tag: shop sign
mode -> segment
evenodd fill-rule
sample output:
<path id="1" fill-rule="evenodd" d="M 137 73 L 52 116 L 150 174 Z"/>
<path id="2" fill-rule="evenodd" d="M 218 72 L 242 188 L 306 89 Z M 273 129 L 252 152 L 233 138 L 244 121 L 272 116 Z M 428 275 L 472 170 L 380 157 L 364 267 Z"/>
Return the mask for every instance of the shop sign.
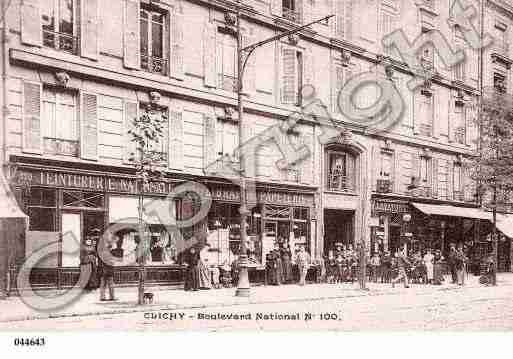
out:
<path id="1" fill-rule="evenodd" d="M 257 203 L 269 203 L 281 205 L 302 206 L 313 207 L 314 202 L 314 198 L 313 194 L 295 193 L 280 191 L 276 191 L 260 189 L 257 189 L 256 195 L 257 199 Z M 240 202 L 240 190 L 237 188 L 212 188 L 211 191 L 213 200 L 222 201 L 227 201 Z"/>
<path id="2" fill-rule="evenodd" d="M 21 184 L 33 186 L 39 186 L 101 191 L 131 193 L 138 193 L 137 180 L 133 178 L 128 178 L 105 176 L 93 174 L 70 173 L 64 172 L 43 170 L 19 169 L 12 173 L 12 182 L 19 185 Z M 172 189 L 174 184 L 165 182 L 151 182 L 143 186 L 143 193 L 160 194 L 168 194 Z"/>
<path id="3" fill-rule="evenodd" d="M 408 203 L 402 202 L 389 201 L 379 200 L 374 200 L 372 205 L 372 209 L 373 213 L 408 213 L 410 210 Z"/>

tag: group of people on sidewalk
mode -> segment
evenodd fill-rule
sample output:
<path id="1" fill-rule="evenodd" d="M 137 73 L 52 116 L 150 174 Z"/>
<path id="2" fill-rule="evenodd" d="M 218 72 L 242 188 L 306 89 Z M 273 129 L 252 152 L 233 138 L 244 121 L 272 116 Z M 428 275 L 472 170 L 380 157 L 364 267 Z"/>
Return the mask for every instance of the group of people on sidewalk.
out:
<path id="1" fill-rule="evenodd" d="M 308 269 L 311 263 L 311 259 L 309 254 L 306 250 L 304 246 L 299 246 L 297 253 L 293 255 L 287 243 L 281 245 L 277 243 L 272 251 L 271 251 L 266 255 L 265 280 L 266 284 L 273 285 L 288 284 L 297 282 L 301 285 L 305 285 Z M 294 266 L 297 265 L 297 276 L 295 275 Z"/>

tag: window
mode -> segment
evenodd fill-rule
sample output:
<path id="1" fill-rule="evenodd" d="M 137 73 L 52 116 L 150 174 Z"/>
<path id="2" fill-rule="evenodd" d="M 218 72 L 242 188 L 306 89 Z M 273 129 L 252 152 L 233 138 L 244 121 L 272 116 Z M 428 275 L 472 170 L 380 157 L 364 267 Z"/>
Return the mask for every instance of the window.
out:
<path id="1" fill-rule="evenodd" d="M 167 120 L 167 110 L 163 108 L 156 108 L 153 106 L 149 106 L 146 104 L 140 104 L 140 114 L 146 114 L 151 118 L 155 118 L 163 122 L 163 133 L 161 137 L 154 141 L 149 144 L 149 150 L 161 164 L 168 164 L 168 128 L 166 118 Z"/>
<path id="2" fill-rule="evenodd" d="M 236 39 L 233 34 L 219 33 L 219 43 L 217 48 L 218 70 L 218 79 L 219 87 L 227 91 L 233 92 L 237 91 L 237 54 L 236 50 L 237 44 Z"/>
<path id="3" fill-rule="evenodd" d="M 164 40 L 166 35 L 165 32 L 165 14 L 160 12 L 142 8 L 140 12 L 140 40 L 141 62 L 141 68 L 153 73 L 157 73 L 166 74 L 167 62 L 164 58 Z"/>
<path id="4" fill-rule="evenodd" d="M 453 75 L 455 80 L 461 81 L 465 81 L 466 69 L 466 61 L 463 61 L 453 66 Z"/>
<path id="5" fill-rule="evenodd" d="M 396 20 L 396 16 L 386 11 L 381 10 L 381 19 L 380 23 L 381 27 L 381 32 L 382 36 L 383 36 L 387 35 L 391 33 L 395 30 Z M 387 47 L 386 45 L 383 49 L 384 54 L 388 56 L 392 56 L 393 52 L 391 47 Z"/>
<path id="6" fill-rule="evenodd" d="M 56 200 L 57 198 L 55 190 L 40 188 L 30 188 L 30 195 L 28 207 L 29 223 L 29 231 L 47 231 L 52 232 L 56 231 Z"/>
<path id="7" fill-rule="evenodd" d="M 420 160 L 420 181 L 421 186 L 425 187 L 429 185 L 430 171 L 430 159 L 427 157 L 421 157 Z"/>
<path id="8" fill-rule="evenodd" d="M 460 104 L 455 104 L 455 115 L 454 134 L 455 142 L 461 144 L 465 144 L 466 136 L 466 111 L 464 106 Z"/>
<path id="9" fill-rule="evenodd" d="M 43 87 L 42 108 L 42 120 L 44 149 L 45 153 L 55 155 L 78 156 L 79 152 L 79 135 L 77 105 L 77 97 L 75 93 Z"/>
<path id="10" fill-rule="evenodd" d="M 440 199 L 448 199 L 448 180 L 449 176 L 448 169 L 448 162 L 446 161 L 439 160 L 438 163 L 439 163 L 438 172 L 438 194 Z"/>
<path id="11" fill-rule="evenodd" d="M 461 201 L 463 200 L 462 182 L 462 169 L 461 164 L 457 163 L 454 164 L 453 177 L 453 186 L 454 200 Z"/>
<path id="12" fill-rule="evenodd" d="M 327 178 L 328 190 L 335 191 L 355 191 L 356 180 L 355 165 L 355 158 L 352 154 L 345 152 L 339 152 L 329 151 L 327 155 L 327 170 L 328 168 Z"/>
<path id="13" fill-rule="evenodd" d="M 419 107 L 419 120 L 420 122 L 419 131 L 422 136 L 432 136 L 432 126 L 434 118 L 433 116 L 434 112 L 434 105 L 433 94 L 429 91 L 421 91 L 420 97 L 419 102 L 420 100 Z"/>
<path id="14" fill-rule="evenodd" d="M 292 104 L 297 106 L 301 106 L 301 100 L 300 91 L 302 87 L 302 76 L 303 68 L 302 53 L 294 48 L 284 47 L 282 50 L 282 89 L 281 91 L 282 103 L 287 104 Z"/>
<path id="15" fill-rule="evenodd" d="M 50 47 L 72 53 L 76 54 L 78 50 L 77 32 L 76 13 L 77 2 L 74 0 L 41 0 L 41 12 L 42 22 L 43 42 L 44 46 Z"/>
<path id="16" fill-rule="evenodd" d="M 301 22 L 300 13 L 296 8 L 296 0 L 282 0 L 282 9 L 283 17 L 286 19 L 294 22 L 299 23 Z"/>
<path id="17" fill-rule="evenodd" d="M 509 46 L 508 45 L 508 32 L 507 25 L 499 21 L 497 21 L 494 27 L 494 42 L 495 50 L 499 52 L 502 55 L 507 55 Z"/>
<path id="18" fill-rule="evenodd" d="M 493 85 L 496 92 L 501 93 L 507 93 L 506 77 L 505 75 L 498 73 L 494 73 L 493 81 Z"/>
<path id="19" fill-rule="evenodd" d="M 380 165 L 379 178 L 387 180 L 391 179 L 392 175 L 393 167 L 393 155 L 390 153 L 386 152 L 382 152 L 381 155 L 380 161 Z"/>
<path id="20" fill-rule="evenodd" d="M 233 156 L 235 149 L 237 149 L 239 140 L 238 132 L 238 128 L 237 124 L 231 121 L 219 120 L 217 124 L 217 140 L 216 138 L 217 154 L 218 156 L 222 156 L 226 155 Z"/>

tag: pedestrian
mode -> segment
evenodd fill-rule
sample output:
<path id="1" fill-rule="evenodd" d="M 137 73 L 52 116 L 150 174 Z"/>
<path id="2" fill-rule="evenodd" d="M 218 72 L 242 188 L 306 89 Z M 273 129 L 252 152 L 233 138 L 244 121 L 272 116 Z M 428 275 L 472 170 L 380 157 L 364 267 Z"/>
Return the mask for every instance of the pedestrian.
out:
<path id="1" fill-rule="evenodd" d="M 381 282 L 384 283 L 389 283 L 391 279 L 391 275 L 392 259 L 389 251 L 386 251 L 383 256 L 381 263 Z"/>
<path id="2" fill-rule="evenodd" d="M 90 291 L 98 288 L 99 286 L 98 280 L 97 259 L 94 247 L 91 238 L 86 238 L 85 242 L 81 252 L 80 265 L 80 273 L 87 271 L 90 273 L 89 278 L 84 288 L 85 290 Z"/>
<path id="3" fill-rule="evenodd" d="M 455 265 L 457 276 L 457 284 L 462 287 L 465 283 L 466 265 L 468 261 L 468 259 L 465 254 L 463 250 L 463 246 L 464 245 L 460 244 L 456 252 L 455 261 Z"/>
<path id="4" fill-rule="evenodd" d="M 433 284 L 436 285 L 440 285 L 444 282 L 443 269 L 443 262 L 444 258 L 443 258 L 441 250 L 436 250 L 434 256 L 434 262 L 433 269 L 434 273 L 433 277 Z"/>
<path id="5" fill-rule="evenodd" d="M 337 265 L 333 250 L 328 250 L 328 255 L 326 260 L 327 278 L 327 283 L 333 284 L 335 281 L 337 270 Z"/>
<path id="6" fill-rule="evenodd" d="M 403 251 L 398 250 L 395 255 L 396 263 L 397 263 L 398 275 L 395 279 L 392 280 L 392 287 L 394 287 L 396 282 L 397 283 L 401 281 L 404 281 L 404 286 L 405 288 L 409 288 L 409 284 L 408 277 L 406 272 L 407 268 L 411 267 L 411 264 L 406 255 Z"/>
<path id="7" fill-rule="evenodd" d="M 377 283 L 378 279 L 379 271 L 381 265 L 381 261 L 379 256 L 378 253 L 374 253 L 370 261 L 371 267 L 371 277 L 374 283 Z"/>
<path id="8" fill-rule="evenodd" d="M 299 285 L 303 286 L 306 282 L 306 277 L 310 261 L 310 257 L 308 253 L 306 251 L 304 246 L 300 246 L 300 248 L 296 258 L 296 262 L 298 266 L 299 274 L 300 278 L 299 281 Z"/>
<path id="9" fill-rule="evenodd" d="M 276 266 L 277 268 L 277 256 L 275 251 L 271 250 L 270 252 L 266 254 L 266 280 L 267 284 L 272 285 L 279 285 L 278 272 Z"/>
<path id="10" fill-rule="evenodd" d="M 279 243 L 276 243 L 274 249 L 274 253 L 276 264 L 275 268 L 276 272 L 276 276 L 278 285 L 282 284 L 284 282 L 283 263 L 281 257 L 281 249 Z"/>
<path id="11" fill-rule="evenodd" d="M 184 260 L 184 264 L 187 266 L 186 271 L 184 287 L 184 290 L 188 291 L 189 290 L 196 291 L 199 289 L 200 275 L 200 271 L 199 267 L 200 257 L 199 252 L 193 247 L 191 247 L 186 254 Z"/>
<path id="12" fill-rule="evenodd" d="M 210 271 L 208 267 L 208 259 L 210 246 L 207 242 L 199 252 L 199 261 L 198 265 L 199 271 L 199 289 L 211 289 L 212 287 L 211 275 Z"/>
<path id="13" fill-rule="evenodd" d="M 433 266 L 434 262 L 434 257 L 432 253 L 431 249 L 428 248 L 426 253 L 423 258 L 423 262 L 426 269 L 426 275 L 427 283 L 432 284 L 433 282 L 434 274 L 434 270 Z"/>
<path id="14" fill-rule="evenodd" d="M 114 287 L 114 278 L 113 257 L 111 251 L 112 247 L 111 244 L 101 244 L 99 249 L 98 256 L 98 260 L 99 266 L 98 270 L 100 277 L 100 301 L 113 301 L 117 300 L 115 296 Z M 109 299 L 106 299 L 106 288 L 108 288 L 109 294 Z"/>
<path id="15" fill-rule="evenodd" d="M 288 243 L 284 242 L 283 246 L 281 249 L 281 259 L 282 265 L 283 281 L 284 283 L 288 283 L 292 282 L 293 278 L 292 261 L 292 254 L 289 247 Z"/>
<path id="16" fill-rule="evenodd" d="M 457 283 L 457 279 L 456 260 L 457 254 L 456 247 L 454 243 L 451 243 L 448 258 L 448 263 L 451 274 L 452 285 Z"/>

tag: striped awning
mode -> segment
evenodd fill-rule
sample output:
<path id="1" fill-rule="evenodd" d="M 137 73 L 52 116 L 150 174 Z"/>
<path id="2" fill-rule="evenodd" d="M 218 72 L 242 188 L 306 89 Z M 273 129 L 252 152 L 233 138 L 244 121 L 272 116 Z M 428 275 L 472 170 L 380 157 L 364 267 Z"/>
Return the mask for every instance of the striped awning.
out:
<path id="1" fill-rule="evenodd" d="M 460 207 L 449 205 L 422 204 L 420 203 L 412 203 L 413 206 L 422 212 L 428 215 L 446 216 L 466 218 L 473 219 L 492 220 L 492 214 L 483 210 L 479 208 L 472 208 Z"/>

